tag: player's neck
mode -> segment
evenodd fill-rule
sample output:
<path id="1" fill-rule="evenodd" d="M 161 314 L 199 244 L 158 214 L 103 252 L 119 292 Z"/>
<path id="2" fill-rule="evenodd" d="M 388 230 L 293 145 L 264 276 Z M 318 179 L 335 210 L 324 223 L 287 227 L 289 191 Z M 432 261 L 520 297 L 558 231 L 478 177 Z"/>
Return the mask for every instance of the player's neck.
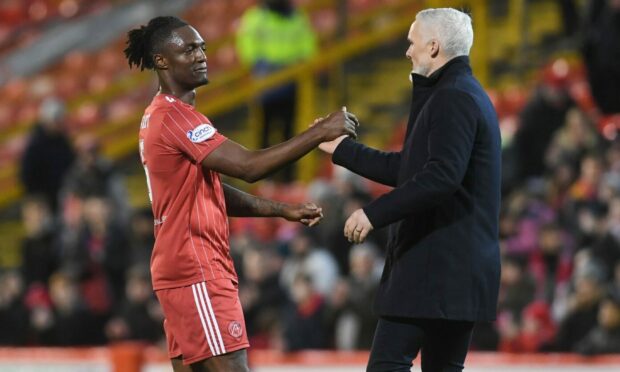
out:
<path id="1" fill-rule="evenodd" d="M 183 102 L 190 105 L 195 106 L 195 100 L 196 94 L 195 90 L 174 89 L 164 84 L 163 83 L 160 87 L 159 93 L 164 94 L 171 95 L 177 98 Z"/>

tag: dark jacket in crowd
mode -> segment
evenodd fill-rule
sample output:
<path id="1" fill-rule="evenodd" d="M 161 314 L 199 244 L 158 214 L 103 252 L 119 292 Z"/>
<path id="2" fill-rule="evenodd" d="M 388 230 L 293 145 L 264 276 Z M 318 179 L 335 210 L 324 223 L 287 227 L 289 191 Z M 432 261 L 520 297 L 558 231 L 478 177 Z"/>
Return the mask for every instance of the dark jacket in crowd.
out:
<path id="1" fill-rule="evenodd" d="M 568 314 L 566 318 L 560 323 L 558 332 L 556 335 L 556 339 L 552 349 L 554 351 L 567 352 L 571 352 L 575 351 L 579 342 L 585 338 L 589 331 L 596 327 L 597 323 L 597 316 L 599 309 L 598 302 L 589 306 L 585 306 Z"/>
<path id="2" fill-rule="evenodd" d="M 493 320 L 496 316 L 500 269 L 498 226 L 500 199 L 500 137 L 497 115 L 486 93 L 472 74 L 468 57 L 455 57 L 428 77 L 412 74 L 414 85 L 411 111 L 404 145 L 400 152 L 380 152 L 346 138 L 337 148 L 333 156 L 333 161 L 367 178 L 396 188 L 367 205 L 364 210 L 374 228 L 390 225 L 385 265 L 375 304 L 379 316 L 390 316 L 477 321 Z"/>
<path id="3" fill-rule="evenodd" d="M 620 113 L 620 63 L 617 63 L 620 59 L 620 10 L 609 9 L 604 0 L 596 0 L 591 2 L 591 13 L 586 28 L 583 53 L 592 95 L 599 109 L 606 114 Z"/>
<path id="4" fill-rule="evenodd" d="M 600 327 L 596 327 L 588 333 L 584 340 L 583 340 L 577 344 L 576 351 L 584 355 L 607 354 L 615 354 L 620 353 L 620 328 L 612 329 L 607 329 Z"/>
<path id="5" fill-rule="evenodd" d="M 37 282 L 47 284 L 50 276 L 58 269 L 59 263 L 59 252 L 57 248 L 54 231 L 50 230 L 45 230 L 35 236 L 30 236 L 25 238 L 22 243 L 23 262 L 22 267 L 23 276 L 27 285 Z"/>
<path id="6" fill-rule="evenodd" d="M 39 125 L 35 127 L 24 152 L 21 162 L 21 170 L 20 177 L 26 193 L 29 194 L 39 194 L 44 195 L 54 210 L 57 205 L 58 193 L 61 187 L 64 175 L 72 164 L 75 157 L 70 141 L 63 133 L 50 133 L 45 130 Z"/>
<path id="7" fill-rule="evenodd" d="M 519 115 L 520 126 L 514 137 L 514 148 L 517 158 L 517 178 L 516 182 L 522 182 L 526 177 L 538 176 L 542 176 L 546 170 L 544 161 L 546 152 L 555 132 L 564 125 L 567 111 L 575 105 L 573 101 L 564 91 L 556 103 L 545 97 L 543 92 L 538 90 L 530 102 L 528 102 Z"/>

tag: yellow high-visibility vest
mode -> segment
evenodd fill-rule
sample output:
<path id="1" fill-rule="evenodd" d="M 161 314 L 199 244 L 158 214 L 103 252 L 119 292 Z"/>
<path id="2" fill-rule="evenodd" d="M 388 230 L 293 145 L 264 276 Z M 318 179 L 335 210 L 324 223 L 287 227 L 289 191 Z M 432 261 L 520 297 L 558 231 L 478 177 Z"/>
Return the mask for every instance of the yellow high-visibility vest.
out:
<path id="1" fill-rule="evenodd" d="M 248 10 L 242 17 L 236 40 L 237 49 L 241 62 L 247 65 L 253 65 L 259 62 L 265 62 L 271 65 L 286 65 L 310 58 L 316 52 L 316 35 L 307 17 L 303 12 L 296 10 L 288 17 L 260 6 L 256 6 Z"/>

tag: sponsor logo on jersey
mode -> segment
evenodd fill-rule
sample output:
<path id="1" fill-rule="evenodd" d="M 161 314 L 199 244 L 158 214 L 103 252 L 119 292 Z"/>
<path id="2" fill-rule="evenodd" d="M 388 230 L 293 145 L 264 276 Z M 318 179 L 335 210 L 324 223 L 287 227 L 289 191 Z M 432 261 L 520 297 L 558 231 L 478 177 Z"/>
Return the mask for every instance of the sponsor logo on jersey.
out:
<path id="1" fill-rule="evenodd" d="M 239 338 L 241 337 L 243 333 L 243 329 L 241 325 L 238 321 L 231 321 L 228 326 L 228 331 L 231 336 L 235 338 Z"/>
<path id="2" fill-rule="evenodd" d="M 204 123 L 191 130 L 187 132 L 187 136 L 191 141 L 195 143 L 199 143 L 204 141 L 210 138 L 215 134 L 216 130 L 214 127 L 208 124 Z"/>
<path id="3" fill-rule="evenodd" d="M 172 103 L 176 102 L 174 101 L 176 100 L 168 96 L 165 97 L 165 98 L 168 102 Z"/>

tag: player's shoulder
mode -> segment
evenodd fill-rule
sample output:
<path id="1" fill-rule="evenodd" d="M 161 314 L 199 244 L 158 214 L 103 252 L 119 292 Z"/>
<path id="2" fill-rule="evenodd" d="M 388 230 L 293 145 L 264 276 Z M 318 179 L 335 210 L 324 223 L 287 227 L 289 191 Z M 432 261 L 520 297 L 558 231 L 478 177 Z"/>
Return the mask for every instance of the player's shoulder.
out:
<path id="1" fill-rule="evenodd" d="M 202 116 L 190 105 L 186 104 L 174 97 L 168 96 L 161 98 L 159 104 L 156 106 L 154 111 L 162 117 L 162 124 L 167 125 L 171 124 L 192 125 L 202 121 Z"/>

